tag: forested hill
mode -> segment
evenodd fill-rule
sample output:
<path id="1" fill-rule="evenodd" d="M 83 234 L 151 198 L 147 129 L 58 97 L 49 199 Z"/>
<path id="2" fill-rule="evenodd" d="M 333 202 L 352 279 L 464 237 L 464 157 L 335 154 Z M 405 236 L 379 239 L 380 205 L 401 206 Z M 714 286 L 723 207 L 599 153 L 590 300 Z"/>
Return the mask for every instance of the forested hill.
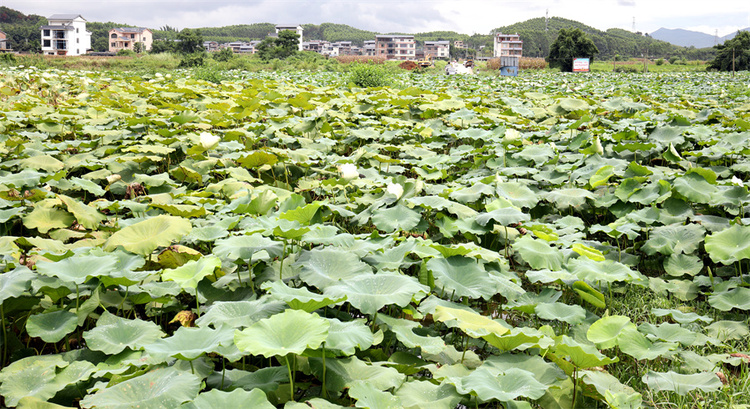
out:
<path id="1" fill-rule="evenodd" d="M 689 59 L 699 59 L 704 60 L 713 58 L 715 52 L 713 48 L 698 49 L 691 47 L 679 47 L 663 41 L 656 40 L 646 35 L 615 28 L 604 31 L 599 30 L 576 21 L 557 17 L 551 17 L 547 23 L 548 31 L 545 30 L 545 18 L 541 17 L 498 28 L 494 32 L 511 33 L 518 33 L 523 41 L 524 55 L 534 57 L 545 57 L 549 51 L 549 46 L 553 43 L 561 29 L 577 28 L 587 33 L 599 50 L 598 59 L 610 59 L 616 55 L 626 58 L 631 57 L 639 57 L 646 53 L 649 57 L 659 57 L 666 58 L 674 56 Z"/>

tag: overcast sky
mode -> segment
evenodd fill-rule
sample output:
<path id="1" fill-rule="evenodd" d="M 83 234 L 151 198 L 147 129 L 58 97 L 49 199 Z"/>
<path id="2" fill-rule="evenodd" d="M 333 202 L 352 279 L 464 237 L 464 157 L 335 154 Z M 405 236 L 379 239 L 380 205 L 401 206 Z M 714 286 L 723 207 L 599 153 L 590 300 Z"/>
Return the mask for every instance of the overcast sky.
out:
<path id="1" fill-rule="evenodd" d="M 382 33 L 393 32 L 412 33 L 441 30 L 454 31 L 467 34 L 487 34 L 495 28 L 543 16 L 549 11 L 549 17 L 561 17 L 576 20 L 599 29 L 618 28 L 632 30 L 635 19 L 635 30 L 650 33 L 662 27 L 689 29 L 722 36 L 750 26 L 750 0 L 545 0 L 515 1 L 491 0 L 206 0 L 0 0 L 0 4 L 28 14 L 47 16 L 54 14 L 80 14 L 89 21 L 112 22 L 155 28 L 167 25 L 181 29 L 267 22 L 276 24 L 305 23 L 319 24 L 326 22 L 347 24 L 358 28 Z"/>

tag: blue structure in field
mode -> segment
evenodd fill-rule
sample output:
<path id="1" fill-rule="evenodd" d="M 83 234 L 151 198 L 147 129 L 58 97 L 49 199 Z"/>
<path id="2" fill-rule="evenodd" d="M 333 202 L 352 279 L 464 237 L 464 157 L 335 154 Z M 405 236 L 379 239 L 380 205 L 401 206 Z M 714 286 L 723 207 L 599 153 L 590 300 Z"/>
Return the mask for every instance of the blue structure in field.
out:
<path id="1" fill-rule="evenodd" d="M 519 64 L 520 58 L 516 56 L 504 56 L 500 57 L 501 61 L 501 65 L 500 72 L 502 76 L 517 76 L 519 71 Z"/>

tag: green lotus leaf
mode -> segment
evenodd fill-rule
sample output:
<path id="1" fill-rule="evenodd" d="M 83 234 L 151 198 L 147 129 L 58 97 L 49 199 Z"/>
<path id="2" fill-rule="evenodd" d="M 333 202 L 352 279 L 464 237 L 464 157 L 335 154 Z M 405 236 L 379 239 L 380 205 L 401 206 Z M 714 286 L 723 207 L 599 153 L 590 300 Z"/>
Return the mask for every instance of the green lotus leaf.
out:
<path id="1" fill-rule="evenodd" d="M 31 288 L 31 281 L 37 276 L 25 266 L 20 266 L 11 271 L 0 274 L 0 303 L 4 302 L 7 299 L 21 296 Z"/>
<path id="2" fill-rule="evenodd" d="M 278 162 L 278 157 L 271 153 L 263 151 L 255 151 L 249 155 L 241 157 L 236 161 L 245 168 L 256 168 L 260 167 L 264 165 L 272 165 Z"/>
<path id="3" fill-rule="evenodd" d="M 326 400 L 318 398 L 314 398 L 305 401 L 305 403 L 289 401 L 284 405 L 284 409 L 310 409 L 311 407 L 317 409 L 345 409 L 345 407 L 340 405 L 334 404 Z"/>
<path id="4" fill-rule="evenodd" d="M 308 284 L 318 288 L 323 289 L 342 280 L 347 280 L 362 275 L 368 275 L 372 273 L 372 268 L 361 260 L 355 253 L 332 247 L 328 247 L 321 249 L 316 249 L 311 251 L 303 252 L 295 264 L 300 267 L 300 278 Z"/>
<path id="5" fill-rule="evenodd" d="M 0 393 L 5 399 L 5 404 L 11 407 L 15 406 L 23 397 L 34 397 L 45 401 L 55 396 L 57 392 L 69 385 L 88 380 L 96 370 L 95 366 L 87 361 L 66 362 L 60 354 L 27 357 L 14 362 L 4 368 L 0 374 Z"/>
<path id="6" fill-rule="evenodd" d="M 546 144 L 542 145 L 532 144 L 524 147 L 521 151 L 514 154 L 514 156 L 517 156 L 525 160 L 530 162 L 534 162 L 534 166 L 540 166 L 546 163 L 551 159 L 555 157 L 555 153 L 551 146 Z"/>
<path id="7" fill-rule="evenodd" d="M 677 342 L 685 346 L 690 346 L 697 342 L 699 334 L 677 324 L 663 323 L 656 326 L 648 322 L 644 322 L 638 326 L 638 330 L 643 333 L 646 334 L 649 339 L 657 339 L 669 342 Z"/>
<path id="8" fill-rule="evenodd" d="M 112 235 L 104 245 L 104 249 L 108 251 L 114 250 L 116 247 L 121 246 L 128 251 L 145 256 L 150 254 L 159 247 L 166 247 L 190 233 L 192 226 L 189 220 L 178 217 L 166 215 L 160 215 L 136 223 L 123 228 Z"/>
<path id="9" fill-rule="evenodd" d="M 546 349 L 554 344 L 554 340 L 544 332 L 534 328 L 526 327 L 516 327 L 504 334 L 499 336 L 495 332 L 482 337 L 491 345 L 497 348 L 502 352 L 517 350 L 526 350 L 530 348 L 535 348 Z"/>
<path id="10" fill-rule="evenodd" d="M 431 354 L 440 354 L 446 347 L 445 341 L 439 337 L 419 334 L 414 330 L 421 328 L 420 324 L 416 322 L 404 319 L 399 319 L 388 316 L 384 314 L 378 314 L 377 319 L 378 322 L 387 325 L 388 329 L 396 335 L 396 338 L 408 348 L 414 348 L 419 347 L 424 353 Z"/>
<path id="11" fill-rule="evenodd" d="M 181 266 L 174 269 L 167 269 L 162 272 L 162 279 L 176 282 L 184 289 L 195 289 L 200 281 L 205 277 L 214 273 L 216 269 L 221 267 L 221 260 L 215 256 L 204 256 L 197 260 L 191 260 Z"/>
<path id="12" fill-rule="evenodd" d="M 476 219 L 477 223 L 482 226 L 486 226 L 490 220 L 493 220 L 499 224 L 505 226 L 530 221 L 530 216 L 516 208 L 510 207 L 497 209 L 487 213 L 483 213 L 477 216 Z"/>
<path id="13" fill-rule="evenodd" d="M 630 328 L 622 331 L 617 338 L 617 342 L 619 347 L 622 352 L 633 357 L 638 360 L 653 360 L 662 357 L 670 356 L 669 352 L 674 350 L 679 346 L 677 343 L 665 342 L 652 342 L 644 335 L 639 332 L 635 329 Z"/>
<path id="14" fill-rule="evenodd" d="M 182 403 L 195 399 L 201 388 L 201 380 L 198 376 L 169 367 L 158 369 L 100 390 L 93 394 L 86 395 L 81 402 L 82 408 L 101 408 L 122 409 L 138 407 L 146 408 L 151 407 L 170 408 L 179 407 Z"/>
<path id="15" fill-rule="evenodd" d="M 672 183 L 675 191 L 689 200 L 696 203 L 701 203 L 708 204 L 714 195 L 718 194 L 718 187 L 707 182 L 705 178 L 697 173 L 689 173 L 675 179 Z"/>
<path id="16" fill-rule="evenodd" d="M 625 408 L 630 407 L 632 408 L 639 407 L 642 400 L 642 395 L 629 386 L 623 384 L 616 378 L 607 372 L 599 371 L 587 371 L 581 371 L 581 381 L 586 385 L 592 386 L 596 391 L 600 398 L 605 398 L 609 402 L 611 400 L 606 398 L 608 393 L 613 395 L 620 394 L 625 395 L 628 401 L 635 405 L 629 406 L 624 406 Z"/>
<path id="17" fill-rule="evenodd" d="M 458 394 L 453 386 L 448 384 L 436 385 L 431 382 L 414 380 L 405 383 L 393 393 L 399 398 L 404 409 L 454 409 L 461 400 L 461 395 Z"/>
<path id="18" fill-rule="evenodd" d="M 321 203 L 313 203 L 302 206 L 289 210 L 279 215 L 279 219 L 297 222 L 302 226 L 306 226 L 310 224 L 310 223 L 317 213 L 321 206 Z"/>
<path id="19" fill-rule="evenodd" d="M 587 199 L 594 199 L 594 194 L 584 189 L 574 188 L 567 188 L 565 189 L 558 189 L 546 194 L 546 200 L 556 204 L 559 209 L 567 209 L 571 207 L 577 208 L 585 204 Z"/>
<path id="20" fill-rule="evenodd" d="M 270 292 L 271 297 L 278 300 L 286 302 L 290 308 L 311 312 L 324 307 L 341 303 L 346 300 L 346 296 L 339 298 L 329 298 L 323 295 L 314 293 L 304 288 L 293 288 L 288 286 L 281 281 L 262 283 L 261 288 Z"/>
<path id="21" fill-rule="evenodd" d="M 509 332 L 509 329 L 498 322 L 474 312 L 439 305 L 434 309 L 433 318 L 437 321 L 443 322 L 450 328 L 459 328 L 471 337 L 478 338 L 493 334 L 499 336 Z"/>
<path id="22" fill-rule="evenodd" d="M 739 260 L 750 258 L 750 226 L 733 225 L 729 228 L 705 237 L 705 247 L 706 251 L 714 262 L 719 262 L 725 264 L 730 264 Z"/>
<path id="23" fill-rule="evenodd" d="M 425 196 L 421 197 L 410 198 L 406 200 L 409 204 L 423 207 L 423 208 L 435 210 L 445 210 L 455 215 L 460 218 L 470 218 L 477 215 L 477 211 L 467 206 L 447 199 L 439 196 Z"/>
<path id="24" fill-rule="evenodd" d="M 390 208 L 384 209 L 381 208 L 375 211 L 372 220 L 373 224 L 379 229 L 387 232 L 402 231 L 409 231 L 415 228 L 421 220 L 421 212 L 408 208 L 400 203 Z"/>
<path id="25" fill-rule="evenodd" d="M 242 389 L 236 389 L 231 392 L 226 392 L 214 389 L 207 392 L 203 392 L 191 402 L 184 403 L 180 408 L 187 409 L 217 409 L 242 408 L 275 409 L 275 406 L 269 402 L 264 392 L 259 389 L 255 389 L 251 391 L 246 391 Z"/>
<path id="26" fill-rule="evenodd" d="M 646 242 L 642 248 L 647 254 L 652 255 L 658 252 L 667 255 L 684 253 L 689 254 L 695 251 L 703 240 L 705 232 L 705 228 L 697 224 L 690 223 L 685 225 L 679 224 L 657 227 L 652 229 Z"/>
<path id="27" fill-rule="evenodd" d="M 532 373 L 519 368 L 510 368 L 503 371 L 494 370 L 486 367 L 480 367 L 467 376 L 462 378 L 456 385 L 458 392 L 462 394 L 466 394 L 473 393 L 480 399 L 484 401 L 496 400 L 503 401 L 508 401 L 513 400 L 519 397 L 525 397 L 533 399 L 539 399 L 546 393 L 547 386 L 537 381 Z"/>
<path id="28" fill-rule="evenodd" d="M 545 241 L 532 238 L 531 235 L 525 235 L 513 243 L 513 250 L 517 252 L 523 260 L 529 264 L 535 270 L 547 269 L 555 271 L 562 269 L 563 256 L 559 249 L 546 243 Z"/>
<path id="29" fill-rule="evenodd" d="M 510 353 L 504 353 L 502 354 L 489 356 L 482 364 L 483 367 L 489 368 L 495 371 L 502 372 L 512 368 L 521 368 L 532 373 L 537 381 L 545 385 L 550 386 L 568 378 L 564 371 L 553 363 L 547 361 L 539 355 L 534 355 Z"/>
<path id="30" fill-rule="evenodd" d="M 262 368 L 252 372 L 236 369 L 225 370 L 224 373 L 216 372 L 208 376 L 207 385 L 213 388 L 221 388 L 225 390 L 232 390 L 240 388 L 249 391 L 256 389 L 260 390 L 266 393 L 274 392 L 278 389 L 280 384 L 288 382 L 288 372 L 286 367 L 280 366 Z"/>
<path id="31" fill-rule="evenodd" d="M 38 337 L 48 343 L 54 343 L 59 341 L 78 327 L 78 318 L 76 314 L 72 312 L 64 310 L 59 310 L 52 312 L 30 315 L 26 323 L 26 329 L 29 335 L 33 337 Z"/>
<path id="32" fill-rule="evenodd" d="M 750 329 L 745 322 L 722 320 L 721 321 L 717 321 L 706 327 L 707 334 L 711 337 L 715 338 L 723 342 L 734 340 L 742 340 L 750 336 Z"/>
<path id="33" fill-rule="evenodd" d="M 152 343 L 145 345 L 145 350 L 150 354 L 154 356 L 170 356 L 185 360 L 193 360 L 204 354 L 215 352 L 224 352 L 221 347 L 231 346 L 233 342 L 233 329 L 228 327 L 224 327 L 214 330 L 207 327 L 197 328 L 187 327 L 181 326 L 171 337 L 157 339 Z"/>
<path id="34" fill-rule="evenodd" d="M 603 294 L 592 287 L 587 283 L 583 281 L 575 281 L 571 286 L 576 293 L 585 301 L 597 308 L 606 308 L 605 298 Z"/>
<path id="35" fill-rule="evenodd" d="M 394 304 L 400 307 L 406 306 L 413 300 L 422 300 L 429 292 L 429 288 L 421 284 L 412 277 L 397 273 L 382 272 L 378 274 L 362 274 L 340 281 L 325 288 L 324 294 L 330 297 L 339 298 L 346 296 L 349 303 L 365 314 L 373 315 L 384 306 Z"/>
<path id="36" fill-rule="evenodd" d="M 217 328 L 221 326 L 228 326 L 234 328 L 238 328 L 247 327 L 260 320 L 281 312 L 285 309 L 285 304 L 281 302 L 272 301 L 267 298 L 258 298 L 260 299 L 249 301 L 220 301 L 214 302 L 204 314 L 195 321 L 198 326 L 205 326 L 212 325 Z"/>
<path id="37" fill-rule="evenodd" d="M 608 349 L 614 347 L 617 343 L 618 336 L 623 333 L 623 331 L 636 328 L 635 324 L 632 323 L 629 317 L 617 315 L 603 317 L 592 324 L 586 334 L 588 340 L 594 343 L 601 349 Z"/>
<path id="38" fill-rule="evenodd" d="M 671 276 L 678 277 L 685 275 L 694 276 L 702 270 L 704 265 L 700 258 L 696 256 L 684 254 L 673 253 L 669 258 L 665 259 L 664 266 L 665 271 Z"/>
<path id="39" fill-rule="evenodd" d="M 492 186 L 482 183 L 476 183 L 469 187 L 467 187 L 454 191 L 449 194 L 450 198 L 465 204 L 476 202 L 483 196 L 490 196 L 494 194 L 495 190 Z"/>
<path id="40" fill-rule="evenodd" d="M 39 262 L 36 267 L 38 272 L 44 275 L 52 277 L 57 277 L 65 281 L 69 281 L 79 285 L 82 284 L 92 277 L 106 276 L 115 271 L 118 267 L 119 259 L 113 255 L 96 256 L 92 255 L 84 256 L 75 255 L 57 262 Z"/>
<path id="41" fill-rule="evenodd" d="M 558 302 L 553 303 L 546 303 L 538 304 L 535 309 L 536 315 L 545 320 L 555 320 L 565 322 L 571 325 L 578 325 L 586 318 L 586 310 L 577 305 L 569 305 Z"/>
<path id="42" fill-rule="evenodd" d="M 472 258 L 457 256 L 447 258 L 432 258 L 426 264 L 427 269 L 433 272 L 435 284 L 438 288 L 442 288 L 446 291 L 460 297 L 469 297 L 475 299 L 480 298 L 489 299 L 499 292 L 499 286 L 496 277 L 489 274 L 481 263 Z"/>
<path id="43" fill-rule="evenodd" d="M 375 337 L 368 326 L 361 319 L 344 322 L 334 318 L 329 319 L 330 325 L 324 347 L 328 350 L 337 350 L 348 356 L 355 354 L 355 348 L 364 351 L 371 347 L 375 342 Z"/>
<path id="44" fill-rule="evenodd" d="M 369 383 L 365 381 L 360 381 L 351 385 L 348 391 L 349 396 L 357 400 L 355 404 L 356 407 L 373 409 L 383 409 L 398 408 L 402 407 L 400 399 L 390 393 L 379 390 Z"/>
<path id="45" fill-rule="evenodd" d="M 519 182 L 497 182 L 497 195 L 511 202 L 515 206 L 521 208 L 527 208 L 529 209 L 535 207 L 539 200 L 539 195 L 523 184 Z"/>
<path id="46" fill-rule="evenodd" d="M 105 311 L 98 320 L 96 326 L 92 329 L 83 333 L 83 336 L 89 348 L 96 351 L 100 351 L 110 355 L 119 353 L 127 348 L 134 349 L 139 349 L 151 344 L 165 335 L 155 323 L 138 319 L 132 320 L 118 317 Z"/>
<path id="47" fill-rule="evenodd" d="M 98 228 L 102 221 L 106 220 L 106 217 L 94 208 L 86 205 L 74 199 L 64 195 L 57 195 L 66 206 L 69 212 L 72 213 L 78 222 L 80 224 L 87 229 L 94 230 Z"/>
<path id="48" fill-rule="evenodd" d="M 369 363 L 352 356 L 352 357 L 333 359 L 330 358 L 325 360 L 325 373 L 327 389 L 333 392 L 339 392 L 360 382 L 365 381 L 373 386 L 375 389 L 383 391 L 393 388 L 398 388 L 405 380 L 406 376 L 395 369 L 375 363 Z M 324 373 L 323 358 L 309 358 L 310 366 L 313 372 L 318 379 L 322 379 Z"/>
<path id="49" fill-rule="evenodd" d="M 46 174 L 30 169 L 24 169 L 19 172 L 11 173 L 0 177 L 0 184 L 11 186 L 17 189 L 20 189 L 27 186 L 37 186 L 42 178 Z"/>
<path id="50" fill-rule="evenodd" d="M 669 316 L 677 322 L 681 324 L 686 324 L 697 321 L 701 321 L 706 323 L 710 323 L 714 320 L 712 318 L 700 315 L 693 312 L 688 312 L 688 313 L 675 309 L 668 309 L 652 308 L 651 313 L 658 317 Z"/>
<path id="51" fill-rule="evenodd" d="M 716 309 L 723 311 L 729 311 L 735 308 L 741 310 L 750 310 L 750 288 L 744 287 L 739 287 L 726 291 L 712 294 L 708 299 L 709 304 Z"/>
<path id="52" fill-rule="evenodd" d="M 241 260 L 246 262 L 252 259 L 256 252 L 265 251 L 271 258 L 280 256 L 282 252 L 282 244 L 273 240 L 256 233 L 256 234 L 240 236 L 234 236 L 215 241 L 214 254 L 224 260 L 236 261 Z"/>
<path id="53" fill-rule="evenodd" d="M 605 185 L 614 174 L 614 166 L 608 165 L 607 166 L 603 166 L 592 175 L 589 180 L 589 183 L 592 188 L 596 188 L 602 185 Z"/>
<path id="54" fill-rule="evenodd" d="M 71 407 L 64 406 L 48 402 L 32 396 L 28 396 L 21 398 L 18 402 L 17 409 L 71 409 Z"/>
<path id="55" fill-rule="evenodd" d="M 180 217 L 184 218 L 197 217 L 201 217 L 206 215 L 206 209 L 202 206 L 195 205 L 175 204 L 155 204 L 151 203 L 149 207 L 161 209 L 171 215 Z"/>
<path id="56" fill-rule="evenodd" d="M 241 331 L 236 331 L 234 337 L 235 345 L 242 351 L 255 355 L 262 355 L 268 358 L 274 356 L 285 356 L 291 353 L 298 355 L 302 354 L 307 348 L 316 349 L 326 340 L 330 324 L 328 320 L 322 318 L 317 315 L 298 310 L 286 310 L 286 311 L 261 320 Z"/>
<path id="57" fill-rule="evenodd" d="M 67 212 L 56 208 L 37 205 L 32 212 L 22 217 L 23 223 L 26 228 L 32 229 L 36 229 L 41 233 L 45 234 L 54 229 L 61 229 L 69 227 L 75 220 L 73 214 Z"/>
<path id="58" fill-rule="evenodd" d="M 586 344 L 582 344 L 563 334 L 553 349 L 555 354 L 568 357 L 570 361 L 575 367 L 583 369 L 607 365 L 618 361 L 618 358 L 610 358 L 602 354 L 592 345 Z"/>
<path id="59" fill-rule="evenodd" d="M 651 389 L 657 391 L 672 391 L 682 396 L 696 390 L 700 390 L 704 392 L 714 392 L 719 390 L 723 385 L 718 376 L 712 372 L 703 372 L 692 374 L 680 374 L 670 371 L 665 373 L 650 371 L 642 377 L 642 381 Z"/>

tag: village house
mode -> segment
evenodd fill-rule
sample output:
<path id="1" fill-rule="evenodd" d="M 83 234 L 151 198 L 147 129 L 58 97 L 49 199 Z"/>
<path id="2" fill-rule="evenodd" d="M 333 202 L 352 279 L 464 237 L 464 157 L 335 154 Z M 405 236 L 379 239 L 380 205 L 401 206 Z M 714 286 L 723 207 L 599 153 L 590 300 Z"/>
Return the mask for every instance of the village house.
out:
<path id="1" fill-rule="evenodd" d="M 119 27 L 109 30 L 108 36 L 109 42 L 109 52 L 117 52 L 124 49 L 136 51 L 136 43 L 141 43 L 141 51 L 150 51 L 153 43 L 153 34 L 151 30 L 147 28 Z"/>
<path id="2" fill-rule="evenodd" d="M 369 56 L 375 56 L 376 54 L 376 41 L 372 40 L 365 40 L 363 44 L 362 51 L 362 55 Z"/>
<path id="3" fill-rule="evenodd" d="M 2 31 L 0 31 L 0 51 L 7 51 L 11 48 L 8 46 L 8 42 L 6 33 Z"/>
<path id="4" fill-rule="evenodd" d="M 220 47 L 219 43 L 215 41 L 204 41 L 203 43 L 203 47 L 206 52 L 212 52 L 219 51 Z"/>
<path id="5" fill-rule="evenodd" d="M 376 56 L 383 57 L 389 60 L 414 60 L 416 55 L 416 43 L 413 35 L 375 35 L 376 49 Z"/>
<path id="6" fill-rule="evenodd" d="M 423 49 L 425 57 L 429 55 L 432 58 L 444 59 L 448 59 L 450 55 L 450 41 L 425 41 Z"/>
<path id="7" fill-rule="evenodd" d="M 460 40 L 456 40 L 453 45 L 455 48 L 460 49 L 467 49 L 468 47 L 464 42 Z"/>
<path id="8" fill-rule="evenodd" d="M 282 31 L 286 30 L 295 31 L 299 36 L 299 40 L 298 51 L 303 51 L 303 27 L 297 24 L 289 25 L 285 25 L 281 24 L 276 26 L 275 25 L 276 37 Z"/>
<path id="9" fill-rule="evenodd" d="M 48 18 L 48 25 L 40 26 L 41 34 L 41 45 L 42 53 L 46 55 L 59 55 L 76 56 L 85 54 L 91 47 L 91 32 L 86 30 L 86 21 L 81 15 L 71 14 L 57 14 Z"/>
<path id="10" fill-rule="evenodd" d="M 522 57 L 523 42 L 518 34 L 508 34 L 496 33 L 494 39 L 494 57 L 498 58 L 501 57 Z"/>

